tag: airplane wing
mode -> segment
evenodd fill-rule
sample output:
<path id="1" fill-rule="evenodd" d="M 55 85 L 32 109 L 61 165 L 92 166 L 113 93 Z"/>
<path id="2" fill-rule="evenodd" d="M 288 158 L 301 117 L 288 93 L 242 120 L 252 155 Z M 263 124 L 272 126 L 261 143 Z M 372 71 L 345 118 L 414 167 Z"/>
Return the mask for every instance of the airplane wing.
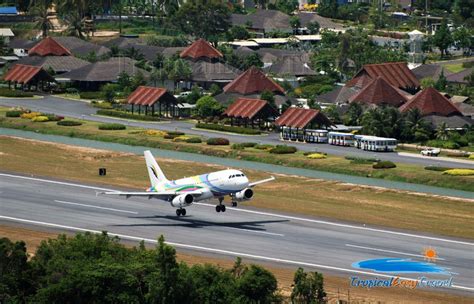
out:
<path id="1" fill-rule="evenodd" d="M 202 193 L 202 191 L 196 190 L 194 191 L 169 191 L 151 192 L 153 191 L 147 192 L 123 192 L 119 191 L 105 192 L 97 192 L 97 195 L 101 194 L 108 195 L 113 195 L 124 196 L 127 198 L 134 196 L 138 197 L 142 197 L 155 198 L 166 200 L 170 197 L 173 197 L 177 195 L 184 194 L 190 194 L 194 196 L 200 196 Z"/>
<path id="2" fill-rule="evenodd" d="M 250 183 L 249 186 L 250 187 L 252 188 L 253 187 L 257 185 L 261 184 L 275 180 L 275 179 L 272 175 L 270 178 L 254 182 Z"/>

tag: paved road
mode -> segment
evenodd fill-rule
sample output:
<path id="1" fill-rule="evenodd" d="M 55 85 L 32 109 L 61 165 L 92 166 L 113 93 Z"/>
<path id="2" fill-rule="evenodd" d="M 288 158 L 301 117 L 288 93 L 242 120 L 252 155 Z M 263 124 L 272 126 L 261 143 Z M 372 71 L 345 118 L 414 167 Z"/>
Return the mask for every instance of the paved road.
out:
<path id="1" fill-rule="evenodd" d="M 198 130 L 193 130 L 193 124 L 185 122 L 175 121 L 167 123 L 156 123 L 128 121 L 120 120 L 112 118 L 93 116 L 96 113 L 97 109 L 84 102 L 69 100 L 51 96 L 46 96 L 42 99 L 12 99 L 0 98 L 0 105 L 9 106 L 22 106 L 37 111 L 52 113 L 63 116 L 101 122 L 120 122 L 132 126 L 152 129 L 171 130 L 181 130 L 188 134 L 201 135 L 207 137 L 223 136 L 218 133 Z M 388 160 L 398 163 L 404 163 L 415 164 L 425 166 L 431 165 L 461 168 L 470 168 L 474 169 L 474 162 L 469 164 L 442 160 L 428 157 L 424 158 L 406 156 L 395 153 L 379 153 L 360 150 L 352 147 L 346 147 L 334 146 L 326 144 L 315 144 L 295 143 L 291 142 L 291 144 L 304 151 L 317 151 L 339 156 L 351 155 L 361 157 L 370 157 Z M 264 144 L 283 144 L 279 139 L 279 135 L 275 133 L 264 136 L 224 135 L 232 142 L 256 142 Z"/>
<path id="2" fill-rule="evenodd" d="M 237 209 L 230 208 L 224 213 L 216 213 L 212 204 L 198 204 L 187 208 L 187 217 L 176 217 L 173 209 L 168 204 L 158 200 L 114 198 L 95 195 L 96 187 L 34 178 L 0 174 L 0 222 L 16 222 L 26 226 L 35 225 L 70 231 L 105 230 L 118 235 L 122 238 L 135 241 L 143 239 L 152 243 L 161 234 L 173 245 L 184 250 L 198 251 L 210 255 L 238 256 L 275 264 L 300 265 L 307 269 L 316 269 L 349 277 L 354 275 L 367 279 L 375 277 L 384 278 L 387 274 L 377 274 L 371 271 L 357 270 L 351 266 L 355 261 L 385 257 L 422 259 L 421 253 L 424 248 L 431 247 L 437 250 L 440 258 L 437 262 L 438 266 L 447 267 L 454 275 L 454 284 L 450 291 L 474 294 L 474 259 L 473 255 L 474 243 L 470 241 L 416 234 L 408 231 L 385 230 L 381 228 L 360 226 L 280 214 L 271 214 L 259 210 L 242 207 Z M 406 274 L 401 277 L 418 278 L 416 274 Z M 431 279 L 447 277 L 427 275 Z"/>

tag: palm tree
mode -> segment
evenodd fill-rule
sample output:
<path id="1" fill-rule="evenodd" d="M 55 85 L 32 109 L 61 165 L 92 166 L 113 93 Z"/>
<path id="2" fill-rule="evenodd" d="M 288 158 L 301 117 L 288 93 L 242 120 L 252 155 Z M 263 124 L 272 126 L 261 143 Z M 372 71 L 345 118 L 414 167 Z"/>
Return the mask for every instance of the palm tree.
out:
<path id="1" fill-rule="evenodd" d="M 168 15 L 171 15 L 178 10 L 181 5 L 183 1 L 181 0 L 158 0 L 158 7 Z"/>
<path id="2" fill-rule="evenodd" d="M 49 17 L 49 11 L 48 11 L 52 4 L 52 0 L 42 0 L 40 1 L 35 1 L 34 6 L 31 7 L 31 12 L 36 16 L 35 19 L 35 27 L 41 30 L 42 34 L 43 39 L 44 38 L 48 36 L 48 31 L 53 29 L 53 25 Z"/>
<path id="3" fill-rule="evenodd" d="M 431 127 L 427 121 L 423 119 L 422 112 L 416 108 L 409 111 L 405 116 L 405 127 L 404 125 L 403 135 L 406 139 L 410 140 L 423 141 L 428 140 L 430 136 L 432 131 Z"/>
<path id="4" fill-rule="evenodd" d="M 84 33 L 83 35 L 84 30 L 83 25 L 84 25 L 84 21 L 80 16 L 78 13 L 70 13 L 72 14 L 68 14 L 65 18 L 65 20 L 68 24 L 67 33 L 69 36 L 74 36 L 80 38 L 84 38 Z"/>
<path id="5" fill-rule="evenodd" d="M 448 140 L 449 136 L 449 132 L 447 130 L 448 127 L 446 123 L 447 122 L 443 122 L 437 127 L 436 132 L 436 138 L 442 140 Z"/>

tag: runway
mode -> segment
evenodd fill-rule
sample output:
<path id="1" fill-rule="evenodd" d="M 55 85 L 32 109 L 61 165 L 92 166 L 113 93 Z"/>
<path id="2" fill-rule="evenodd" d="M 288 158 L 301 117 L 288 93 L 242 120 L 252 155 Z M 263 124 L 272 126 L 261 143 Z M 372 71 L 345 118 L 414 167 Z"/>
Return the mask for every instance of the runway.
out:
<path id="1" fill-rule="evenodd" d="M 363 278 L 385 278 L 391 275 L 353 268 L 352 264 L 357 261 L 387 257 L 408 258 L 419 261 L 423 260 L 422 249 L 429 247 L 436 249 L 440 258 L 435 263 L 453 273 L 453 290 L 462 291 L 472 294 L 474 290 L 474 242 L 438 236 L 337 222 L 332 222 L 296 215 L 277 214 L 268 211 L 246 208 L 244 203 L 237 209 L 228 207 L 226 213 L 216 213 L 212 203 L 196 204 L 187 208 L 188 216 L 178 218 L 169 203 L 153 199 L 130 199 L 102 196 L 96 197 L 96 191 L 107 190 L 95 186 L 12 175 L 1 173 L 0 178 L 0 223 L 14 222 L 29 225 L 41 226 L 64 231 L 107 231 L 124 239 L 135 241 L 143 239 L 148 242 L 155 242 L 162 233 L 168 243 L 176 247 L 214 255 L 237 256 L 259 261 L 297 266 L 333 273 L 347 277 L 356 276 Z M 406 278 L 419 278 L 418 274 L 400 274 Z M 424 275 L 430 278 L 446 279 L 444 275 Z"/>

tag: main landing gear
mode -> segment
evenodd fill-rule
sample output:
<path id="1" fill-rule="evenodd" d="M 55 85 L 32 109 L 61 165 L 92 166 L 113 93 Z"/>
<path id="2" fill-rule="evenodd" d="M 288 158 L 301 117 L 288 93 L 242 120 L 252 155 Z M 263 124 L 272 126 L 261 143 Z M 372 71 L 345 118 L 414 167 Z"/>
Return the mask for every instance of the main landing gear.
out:
<path id="1" fill-rule="evenodd" d="M 186 209 L 182 208 L 178 209 L 176 209 L 176 215 L 179 216 L 185 216 L 186 214 Z"/>
<path id="2" fill-rule="evenodd" d="M 222 203 L 224 199 L 225 198 L 221 197 L 219 199 L 219 205 L 216 205 L 216 212 L 225 212 L 226 210 L 226 206 L 222 204 Z"/>

